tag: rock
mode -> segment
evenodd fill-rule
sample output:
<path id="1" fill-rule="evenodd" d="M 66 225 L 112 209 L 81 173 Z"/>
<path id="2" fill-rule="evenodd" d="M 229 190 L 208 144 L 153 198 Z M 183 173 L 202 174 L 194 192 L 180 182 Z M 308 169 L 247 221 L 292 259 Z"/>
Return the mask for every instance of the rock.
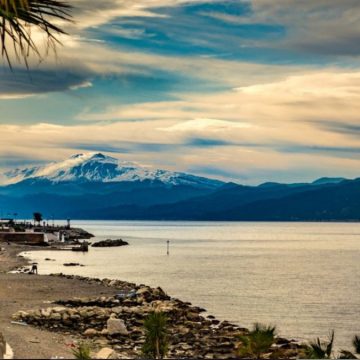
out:
<path id="1" fill-rule="evenodd" d="M 97 242 L 96 242 L 92 244 L 92 247 L 116 247 L 129 245 L 128 242 L 124 241 L 121 239 L 113 240 L 109 239 L 101 241 Z"/>
<path id="2" fill-rule="evenodd" d="M 42 316 L 45 317 L 50 317 L 52 310 L 51 308 L 47 308 L 45 309 L 41 309 L 40 311 Z"/>
<path id="3" fill-rule="evenodd" d="M 94 337 L 98 335 L 98 333 L 95 329 L 91 328 L 90 328 L 86 330 L 85 331 L 83 334 L 85 337 Z"/>
<path id="4" fill-rule="evenodd" d="M 62 319 L 62 317 L 60 313 L 52 312 L 49 318 L 52 320 L 54 320 L 58 321 Z"/>
<path id="5" fill-rule="evenodd" d="M 28 317 L 29 316 L 28 312 L 23 311 L 19 311 L 13 315 L 12 318 L 16 320 L 19 319 L 24 319 Z"/>
<path id="6" fill-rule="evenodd" d="M 103 336 L 107 336 L 109 333 L 107 329 L 102 329 L 101 332 L 102 337 Z"/>
<path id="7" fill-rule="evenodd" d="M 66 307 L 60 306 L 57 307 L 49 308 L 52 312 L 61 313 L 61 314 L 67 312 L 67 311 Z"/>
<path id="8" fill-rule="evenodd" d="M 83 267 L 84 265 L 77 263 L 73 263 L 69 262 L 71 263 L 64 263 L 63 266 L 72 267 L 79 266 Z"/>
<path id="9" fill-rule="evenodd" d="M 107 328 L 109 335 L 113 335 L 117 334 L 124 335 L 128 335 L 129 333 L 123 320 L 114 318 L 115 317 L 112 317 L 107 320 Z"/>
<path id="10" fill-rule="evenodd" d="M 96 354 L 95 358 L 98 359 L 117 359 L 117 355 L 115 351 L 113 349 L 109 348 L 103 348 Z"/>
<path id="11" fill-rule="evenodd" d="M 4 338 L 1 332 L 0 334 L 0 359 L 3 359 L 4 357 L 5 352 L 6 354 L 6 343 Z"/>

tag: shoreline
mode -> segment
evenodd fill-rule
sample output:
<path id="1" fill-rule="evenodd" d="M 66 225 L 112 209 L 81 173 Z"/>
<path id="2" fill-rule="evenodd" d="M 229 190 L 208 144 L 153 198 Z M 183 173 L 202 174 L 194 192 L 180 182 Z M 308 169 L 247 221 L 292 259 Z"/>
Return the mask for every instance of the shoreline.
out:
<path id="1" fill-rule="evenodd" d="M 128 299 L 120 304 L 129 313 L 120 315 L 129 327 L 130 339 L 115 339 L 100 330 L 107 321 L 94 321 L 96 335 L 90 340 L 97 344 L 96 348 L 109 346 L 116 349 L 119 355 L 127 357 L 135 357 L 143 340 L 140 326 L 145 314 L 155 305 L 168 311 L 170 317 L 181 318 L 171 331 L 173 337 L 180 336 L 171 350 L 170 357 L 234 358 L 238 344 L 237 335 L 246 334 L 248 330 L 226 321 L 219 321 L 213 315 L 202 316 L 205 310 L 168 296 L 161 290 L 118 280 L 87 278 L 75 275 L 65 275 L 61 274 L 47 275 L 9 274 L 9 271 L 28 265 L 31 260 L 17 255 L 26 251 L 45 250 L 37 247 L 2 244 L 6 251 L 0 257 L 0 287 L 3 289 L 7 287 L 11 289 L 6 301 L 14 304 L 0 307 L 0 326 L 7 341 L 13 349 L 15 358 L 47 358 L 58 356 L 73 358 L 70 345 L 84 338 L 87 324 L 77 322 L 75 328 L 71 322 L 54 321 L 39 314 L 39 308 L 44 313 L 51 307 L 65 306 L 59 319 L 63 319 L 69 308 L 86 309 L 92 306 L 91 311 L 107 312 L 110 304 L 114 310 L 120 306 L 113 298 L 121 289 L 131 288 L 142 294 L 136 297 L 135 302 Z M 294 340 L 279 339 L 278 348 L 282 350 L 283 358 L 295 358 L 300 348 L 299 344 Z M 12 323 L 14 313 L 27 312 L 16 319 L 32 325 L 20 325 Z M 0 299 L 6 298 L 6 294 L 0 290 Z M 75 298 L 82 298 L 76 303 L 68 301 Z M 50 316 L 58 318 L 58 314 L 52 312 Z M 115 313 L 110 311 L 107 317 Z M 16 283 L 15 287 L 10 284 Z"/>
<path id="2" fill-rule="evenodd" d="M 90 284 L 74 279 L 75 280 L 57 278 L 46 275 L 36 275 L 9 273 L 17 268 L 28 265 L 29 261 L 23 257 L 17 255 L 22 252 L 32 250 L 32 251 L 43 250 L 42 248 L 31 247 L 31 246 L 1 243 L 0 247 L 6 249 L 0 253 L 0 330 L 11 347 L 14 353 L 14 358 L 30 359 L 49 358 L 57 356 L 64 358 L 73 358 L 72 352 L 68 345 L 77 340 L 73 335 L 57 333 L 31 326 L 13 324 L 13 314 L 19 311 L 28 310 L 34 308 L 44 308 L 50 305 L 51 302 L 60 299 L 69 294 L 69 297 L 74 296 L 84 297 L 96 294 L 107 295 L 112 295 L 115 293 L 114 289 L 106 288 L 97 284 Z"/>

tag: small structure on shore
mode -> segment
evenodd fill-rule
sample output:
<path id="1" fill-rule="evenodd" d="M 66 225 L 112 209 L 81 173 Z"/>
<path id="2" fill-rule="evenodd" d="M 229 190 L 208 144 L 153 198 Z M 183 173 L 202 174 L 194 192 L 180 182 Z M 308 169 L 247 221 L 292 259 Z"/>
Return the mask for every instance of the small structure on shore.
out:
<path id="1" fill-rule="evenodd" d="M 62 243 L 71 245 L 75 241 L 79 245 L 78 239 L 89 239 L 94 236 L 81 228 L 70 228 L 70 219 L 68 219 L 66 225 L 54 225 L 54 221 L 52 225 L 45 221 L 41 225 L 42 213 L 34 213 L 34 223 L 27 221 L 15 221 L 12 219 L 0 219 L 0 242 L 5 242 L 30 245 L 46 246 L 51 244 L 54 245 Z M 82 243 L 79 250 L 77 246 L 75 251 L 88 251 L 88 243 Z"/>
<path id="2" fill-rule="evenodd" d="M 47 244 L 44 233 L 19 232 L 2 232 L 1 230 L 0 235 L 0 242 L 6 242 L 22 244 L 33 245 L 47 245 Z"/>
<path id="3" fill-rule="evenodd" d="M 84 242 L 80 243 L 80 246 L 75 246 L 71 248 L 72 251 L 87 252 L 88 252 L 88 242 L 86 241 L 82 241 Z"/>

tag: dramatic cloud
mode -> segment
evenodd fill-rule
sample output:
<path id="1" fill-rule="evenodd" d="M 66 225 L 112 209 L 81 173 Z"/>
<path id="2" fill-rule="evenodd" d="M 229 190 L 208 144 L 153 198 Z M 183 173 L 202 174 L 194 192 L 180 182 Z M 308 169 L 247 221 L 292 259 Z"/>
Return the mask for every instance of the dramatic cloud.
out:
<path id="1" fill-rule="evenodd" d="M 359 119 L 360 101 L 360 73 L 358 60 L 360 39 L 360 8 L 356 0 L 304 0 L 295 2 L 291 0 L 107 0 L 96 3 L 83 0 L 75 0 L 74 24 L 63 24 L 71 35 L 60 37 L 64 47 L 58 48 L 58 56 L 49 53 L 41 62 L 31 54 L 29 60 L 31 72 L 18 64 L 13 73 L 5 67 L 1 70 L 0 101 L 2 112 L 0 123 L 0 165 L 2 169 L 17 165 L 61 159 L 78 151 L 104 151 L 128 160 L 176 170 L 191 171 L 205 175 L 246 182 L 309 180 L 325 175 L 357 176 L 360 163 Z M 41 35 L 34 31 L 34 35 L 44 55 L 45 49 Z"/>

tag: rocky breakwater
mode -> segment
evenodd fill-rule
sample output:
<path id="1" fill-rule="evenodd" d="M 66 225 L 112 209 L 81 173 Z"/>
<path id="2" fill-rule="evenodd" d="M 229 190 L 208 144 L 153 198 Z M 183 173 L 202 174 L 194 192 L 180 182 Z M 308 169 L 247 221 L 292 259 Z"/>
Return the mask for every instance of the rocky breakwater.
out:
<path id="1" fill-rule="evenodd" d="M 169 348 L 168 358 L 236 358 L 237 348 L 241 345 L 238 336 L 247 334 L 248 330 L 226 321 L 220 321 L 211 316 L 204 316 L 205 310 L 169 296 L 160 288 L 152 288 L 142 285 L 138 286 L 133 284 L 115 280 L 101 280 L 82 278 L 86 282 L 101 282 L 106 286 L 116 287 L 118 293 L 114 296 L 106 297 L 63 299 L 58 301 L 51 307 L 27 311 L 21 311 L 13 315 L 14 319 L 39 327 L 72 334 L 79 337 L 91 339 L 97 351 L 102 348 L 111 348 L 117 356 L 130 358 L 139 357 L 145 338 L 143 322 L 147 315 L 153 311 L 162 311 L 168 316 Z M 297 354 L 297 345 L 284 339 L 280 339 L 279 344 L 274 347 L 273 351 L 277 358 L 295 358 Z"/>
<path id="2" fill-rule="evenodd" d="M 125 241 L 121 239 L 112 240 L 110 239 L 106 239 L 108 240 L 99 241 L 92 244 L 92 247 L 116 247 L 129 245 L 128 242 Z"/>

